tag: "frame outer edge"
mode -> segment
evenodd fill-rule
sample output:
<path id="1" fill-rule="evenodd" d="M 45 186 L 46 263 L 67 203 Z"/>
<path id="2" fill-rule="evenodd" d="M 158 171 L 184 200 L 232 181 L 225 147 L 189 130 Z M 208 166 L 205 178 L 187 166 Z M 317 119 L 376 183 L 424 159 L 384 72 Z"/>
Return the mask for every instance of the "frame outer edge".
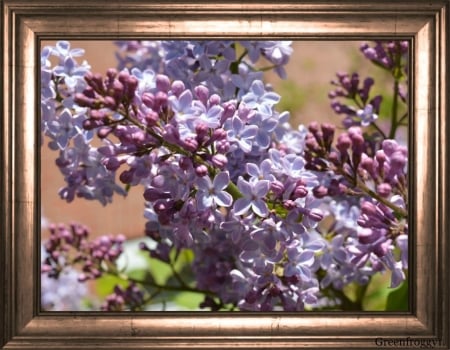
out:
<path id="1" fill-rule="evenodd" d="M 25 244 L 28 250 L 33 251 L 33 223 L 37 213 L 32 201 L 37 192 L 25 193 L 19 187 L 24 184 L 30 188 L 36 181 L 31 171 L 22 173 L 16 171 L 22 161 L 36 164 L 32 141 L 24 139 L 25 134 L 13 127 L 19 122 L 27 122 L 25 128 L 34 128 L 34 101 L 37 97 L 24 96 L 25 86 L 30 83 L 30 76 L 36 76 L 36 69 L 27 66 L 26 58 L 37 56 L 33 50 L 18 58 L 20 40 L 15 39 L 24 36 L 28 42 L 33 40 L 33 32 L 25 26 L 9 7 L 0 0 L 3 22 L 1 29 L 1 46 L 3 50 L 3 58 L 0 62 L 3 70 L 5 86 L 0 85 L 4 92 L 0 99 L 5 116 L 0 123 L 0 132 L 3 137 L 3 152 L 0 159 L 5 171 L 0 174 L 0 183 L 5 189 L 1 196 L 0 211 L 5 217 L 0 226 L 4 231 L 0 233 L 0 239 L 4 235 L 6 243 L 11 243 L 13 250 L 0 257 L 0 263 L 5 263 L 5 271 L 0 271 L 0 282 L 5 282 L 4 288 L 0 288 L 0 301 L 6 301 L 0 307 L 0 311 L 5 311 L 1 317 L 5 322 L 1 330 L 0 347 L 15 335 L 14 340 L 8 344 L 7 348 L 19 348 L 23 349 L 46 348 L 57 345 L 61 348 L 75 348 L 98 345 L 98 348 L 112 348 L 110 341 L 103 345 L 99 344 L 102 338 L 81 339 L 81 335 L 75 337 L 77 346 L 65 345 L 64 335 L 47 337 L 43 328 L 45 317 L 39 317 L 30 323 L 29 317 L 34 315 L 33 304 L 34 298 L 29 298 L 30 292 L 17 290 L 19 275 L 30 270 L 25 267 L 30 263 L 33 267 L 33 255 L 26 257 L 14 255 L 14 249 Z M 424 311 L 424 318 L 428 323 L 428 331 L 438 331 L 444 337 L 449 325 L 449 287 L 448 268 L 449 261 L 447 249 L 449 241 L 448 232 L 449 209 L 447 204 L 449 147 L 444 141 L 429 150 L 428 155 L 434 150 L 438 161 L 435 168 L 437 180 L 436 218 L 432 220 L 434 228 L 438 231 L 433 242 L 442 246 L 427 248 L 427 252 L 437 253 L 437 259 L 430 258 L 436 263 L 437 277 L 426 279 L 430 284 L 427 290 L 432 292 L 431 296 L 437 296 L 434 312 Z M 438 89 L 434 100 L 426 103 L 437 103 L 434 107 L 441 116 L 438 125 L 439 129 L 426 131 L 437 136 L 438 140 L 445 141 L 450 134 L 450 125 L 442 116 L 449 116 L 448 92 L 449 78 L 445 62 L 449 55 L 448 39 L 449 27 L 449 1 L 445 0 L 445 7 L 436 18 L 441 25 L 440 30 L 441 36 L 433 41 L 432 45 L 442 45 L 434 67 L 429 67 L 439 81 L 432 87 Z M 145 338 L 141 337 L 122 339 L 123 345 L 138 348 L 200 348 L 201 344 L 209 348 L 222 348 L 220 340 L 229 339 L 225 336 L 220 336 L 217 343 L 212 335 L 200 340 L 198 347 L 194 343 L 197 337 L 188 337 L 184 340 L 170 335 L 171 339 L 178 341 L 179 346 L 169 344 L 170 339 L 158 336 L 154 346 L 144 345 Z M 288 339 L 275 344 L 276 338 L 265 340 L 259 334 L 255 337 L 242 338 L 243 343 L 255 347 L 260 344 L 291 347 Z M 35 270 L 29 277 L 20 276 L 21 287 L 32 287 Z M 123 329 L 124 334 L 129 333 L 133 337 L 133 328 L 142 322 L 136 317 L 132 317 L 129 330 Z M 26 304 L 22 314 L 15 316 L 12 309 L 20 306 L 19 301 Z M 348 346 L 362 345 L 355 339 L 342 339 L 339 345 L 348 340 Z M 24 4 L 25 10 L 33 1 L 9 1 L 5 2 Z M 70 322 L 68 318 L 55 317 L 54 322 Z M 27 134 L 37 135 L 34 130 L 25 129 Z M 424 332 L 419 326 L 416 330 L 419 336 Z M 23 149 L 12 148 L 17 142 Z M 13 232 L 21 232 L 20 236 L 12 237 Z M 412 0 L 412 6 L 422 3 Z M 427 140 L 428 146 L 433 146 L 433 141 Z M 442 287 L 440 292 L 433 290 L 438 286 Z M 323 343 L 327 339 L 323 337 L 317 343 Z M 28 214 L 19 220 L 19 214 Z M 24 79 L 19 88 L 17 81 Z M 228 347 L 235 347 L 231 343 L 227 340 Z M 448 346 L 448 333 L 444 340 Z M 427 160 L 433 164 L 435 158 Z M 297 346 L 307 346 L 303 342 Z M 18 292 L 17 299 L 13 292 Z M 45 3 L 56 3 L 50 0 Z M 26 332 L 33 329 L 37 332 Z M 29 10 L 37 8 L 29 6 Z M 122 324 L 126 329 L 129 325 Z M 23 115 L 23 120 L 17 119 Z M 13 54 L 8 56 L 11 50 Z"/>

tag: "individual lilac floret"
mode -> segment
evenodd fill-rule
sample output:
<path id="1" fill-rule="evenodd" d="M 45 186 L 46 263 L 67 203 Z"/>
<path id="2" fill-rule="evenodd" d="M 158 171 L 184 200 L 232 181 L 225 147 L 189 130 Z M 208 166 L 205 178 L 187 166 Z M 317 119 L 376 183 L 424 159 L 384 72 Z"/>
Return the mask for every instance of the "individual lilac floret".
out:
<path id="1" fill-rule="evenodd" d="M 252 147 L 253 141 L 258 131 L 257 125 L 248 125 L 244 124 L 242 120 L 236 115 L 224 125 L 224 129 L 227 130 L 228 138 L 228 142 L 232 143 L 236 143 L 243 152 L 247 153 L 251 151 Z"/>
<path id="2" fill-rule="evenodd" d="M 372 105 L 370 103 L 363 108 L 365 109 L 361 109 L 356 112 L 356 116 L 361 119 L 361 125 L 363 126 L 367 126 L 374 122 L 377 118 L 378 120 L 378 115 L 374 113 L 374 109 Z"/>
<path id="3" fill-rule="evenodd" d="M 269 214 L 268 208 L 266 203 L 263 199 L 269 190 L 270 184 L 268 180 L 261 180 L 250 182 L 245 181 L 242 177 L 238 177 L 237 185 L 243 197 L 236 200 L 234 207 L 235 215 L 242 215 L 248 212 L 251 207 L 254 213 L 261 217 L 265 217 Z"/>
<path id="4" fill-rule="evenodd" d="M 215 205 L 226 207 L 232 206 L 233 199 L 231 195 L 227 192 L 225 190 L 229 184 L 230 180 L 228 172 L 221 172 L 215 176 L 212 182 L 208 176 L 205 176 L 197 179 L 196 183 L 198 190 L 196 197 L 198 205 L 200 210 L 210 209 L 215 207 Z"/>

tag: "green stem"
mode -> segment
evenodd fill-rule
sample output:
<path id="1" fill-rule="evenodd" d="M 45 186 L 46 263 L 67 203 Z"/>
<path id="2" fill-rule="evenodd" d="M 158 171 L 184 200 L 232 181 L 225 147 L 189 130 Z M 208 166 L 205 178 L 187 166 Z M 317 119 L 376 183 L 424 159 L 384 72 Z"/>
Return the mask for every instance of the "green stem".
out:
<path id="1" fill-rule="evenodd" d="M 395 137 L 396 131 L 398 124 L 397 115 L 398 109 L 399 89 L 399 81 L 396 77 L 395 79 L 394 86 L 394 93 L 392 106 L 391 127 L 389 134 L 389 139 L 394 139 Z"/>

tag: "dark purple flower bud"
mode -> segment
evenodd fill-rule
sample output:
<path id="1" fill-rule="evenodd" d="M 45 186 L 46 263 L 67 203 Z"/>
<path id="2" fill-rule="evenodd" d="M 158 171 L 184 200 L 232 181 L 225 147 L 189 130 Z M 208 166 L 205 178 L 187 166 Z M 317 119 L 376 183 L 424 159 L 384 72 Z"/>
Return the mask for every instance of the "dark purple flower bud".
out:
<path id="1" fill-rule="evenodd" d="M 185 170 L 185 171 L 193 167 L 192 160 L 190 158 L 186 157 L 181 157 L 179 161 L 179 165 L 181 169 Z"/>
<path id="2" fill-rule="evenodd" d="M 199 145 L 196 139 L 189 137 L 188 137 L 183 141 L 181 141 L 181 143 L 182 147 L 188 151 L 193 152 L 195 152 L 197 149 Z"/>
<path id="3" fill-rule="evenodd" d="M 305 198 L 308 193 L 308 191 L 306 187 L 301 185 L 295 187 L 293 194 L 294 199 L 301 198 Z"/>
<path id="4" fill-rule="evenodd" d="M 364 201 L 361 205 L 361 212 L 369 216 L 370 217 L 376 217 L 378 214 L 377 206 L 372 203 L 367 201 Z"/>
<path id="5" fill-rule="evenodd" d="M 318 222 L 322 220 L 324 216 L 324 215 L 320 209 L 314 208 L 308 212 L 308 216 L 314 221 Z"/>
<path id="6" fill-rule="evenodd" d="M 286 209 L 291 210 L 297 207 L 296 203 L 292 200 L 287 200 L 283 201 L 283 207 Z"/>
<path id="7" fill-rule="evenodd" d="M 109 68 L 106 73 L 107 77 L 112 81 L 116 77 L 118 73 L 116 69 L 114 68 Z"/>
<path id="8" fill-rule="evenodd" d="M 168 199 L 171 197 L 170 193 L 164 192 L 161 191 L 155 188 L 147 188 L 144 192 L 143 196 L 146 201 L 153 202 L 162 199 Z"/>
<path id="9" fill-rule="evenodd" d="M 119 177 L 120 181 L 125 184 L 130 184 L 133 180 L 133 174 L 134 172 L 130 170 L 126 170 L 122 172 Z"/>
<path id="10" fill-rule="evenodd" d="M 328 195 L 328 190 L 325 186 L 321 185 L 314 187 L 313 190 L 313 195 L 317 198 L 322 198 Z"/>

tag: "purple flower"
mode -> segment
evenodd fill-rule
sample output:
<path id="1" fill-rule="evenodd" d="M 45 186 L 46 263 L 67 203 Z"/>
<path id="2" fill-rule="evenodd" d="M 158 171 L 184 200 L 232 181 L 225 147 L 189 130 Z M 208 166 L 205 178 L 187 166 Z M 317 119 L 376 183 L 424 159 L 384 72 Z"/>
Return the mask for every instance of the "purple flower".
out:
<path id="1" fill-rule="evenodd" d="M 228 140 L 231 143 L 235 142 L 243 152 L 247 153 L 251 151 L 252 147 L 253 141 L 258 131 L 258 127 L 255 125 L 245 125 L 243 121 L 237 116 L 235 116 L 230 120 L 225 123 L 224 128 L 227 130 Z"/>
<path id="2" fill-rule="evenodd" d="M 233 199 L 231 195 L 227 192 L 225 190 L 230 182 L 229 173 L 225 171 L 220 173 L 216 175 L 212 182 L 208 176 L 199 178 L 196 182 L 198 190 L 196 197 L 198 206 L 200 210 L 211 209 L 216 205 L 227 207 L 231 206 Z"/>
<path id="3" fill-rule="evenodd" d="M 250 182 L 245 181 L 242 177 L 238 177 L 237 185 L 243 197 L 236 200 L 234 207 L 235 215 L 242 215 L 248 212 L 249 209 L 251 208 L 255 214 L 262 217 L 266 217 L 269 212 L 267 205 L 263 199 L 269 190 L 270 184 L 268 180 L 261 180 Z"/>
<path id="4" fill-rule="evenodd" d="M 364 108 L 365 109 L 361 109 L 356 112 L 357 117 L 361 119 L 361 125 L 363 126 L 367 126 L 374 122 L 378 117 L 378 115 L 374 113 L 374 109 L 372 105 L 371 104 L 367 104 Z"/>

